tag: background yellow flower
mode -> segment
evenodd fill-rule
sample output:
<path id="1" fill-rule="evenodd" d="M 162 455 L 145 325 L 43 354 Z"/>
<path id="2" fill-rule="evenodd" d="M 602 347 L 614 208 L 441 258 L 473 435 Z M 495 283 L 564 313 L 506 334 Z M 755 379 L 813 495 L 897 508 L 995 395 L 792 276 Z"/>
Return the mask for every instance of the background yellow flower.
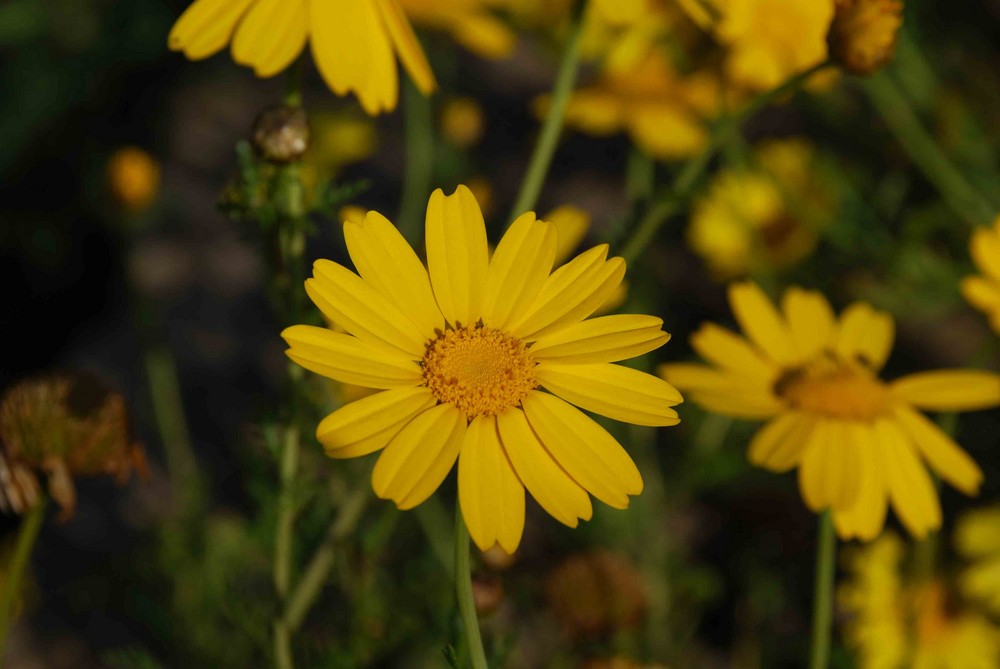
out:
<path id="1" fill-rule="evenodd" d="M 961 284 L 962 293 L 968 302 L 985 313 L 989 319 L 993 329 L 1000 335 L 1000 217 L 998 217 L 991 228 L 978 229 L 973 233 L 970 243 L 970 252 L 974 262 L 981 274 L 980 276 L 971 276 L 964 278 Z"/>

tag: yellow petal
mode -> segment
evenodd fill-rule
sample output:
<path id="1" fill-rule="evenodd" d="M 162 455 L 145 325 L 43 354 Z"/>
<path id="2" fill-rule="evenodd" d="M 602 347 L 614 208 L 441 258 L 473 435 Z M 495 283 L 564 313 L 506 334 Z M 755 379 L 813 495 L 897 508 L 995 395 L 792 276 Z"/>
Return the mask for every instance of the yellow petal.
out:
<path id="1" fill-rule="evenodd" d="M 398 353 L 366 343 L 353 336 L 307 325 L 296 325 L 285 329 L 281 334 L 290 347 L 285 354 L 304 368 L 340 382 L 374 388 L 384 389 L 417 385 L 422 382 L 422 371 L 417 363 Z"/>
<path id="2" fill-rule="evenodd" d="M 480 318 L 488 268 L 488 254 L 485 225 L 481 211 L 471 191 L 465 185 L 459 185 L 453 195 L 446 197 L 441 189 L 434 190 L 429 200 L 426 216 L 426 240 L 428 264 L 431 282 L 439 307 L 450 324 L 472 325 Z"/>
<path id="3" fill-rule="evenodd" d="M 590 226 L 590 216 L 586 211 L 571 205 L 563 205 L 548 213 L 543 219 L 554 225 L 557 231 L 558 241 L 556 253 L 556 262 L 562 263 L 566 261 L 583 240 Z"/>
<path id="4" fill-rule="evenodd" d="M 414 386 L 384 391 L 355 401 L 331 413 L 321 421 L 316 431 L 317 438 L 323 445 L 328 455 L 335 458 L 350 458 L 365 455 L 383 448 L 413 417 L 436 404 L 436 400 L 427 388 Z"/>
<path id="5" fill-rule="evenodd" d="M 815 425 L 815 419 L 807 414 L 796 412 L 784 413 L 770 421 L 755 434 L 750 443 L 748 451 L 748 457 L 751 463 L 778 473 L 782 473 L 790 470 L 799 464 L 806 444 Z"/>
<path id="6" fill-rule="evenodd" d="M 963 279 L 961 285 L 962 294 L 969 303 L 981 310 L 1000 310 L 1000 282 L 990 280 L 977 276 L 970 276 Z"/>
<path id="7" fill-rule="evenodd" d="M 343 266 L 328 260 L 317 260 L 313 266 L 314 278 L 306 280 L 306 291 L 311 299 L 330 321 L 362 340 L 377 346 L 387 346 L 418 359 L 422 358 L 427 340 L 420 332 L 414 323 L 395 306 L 358 276 Z"/>
<path id="8" fill-rule="evenodd" d="M 661 365 L 657 371 L 660 376 L 679 389 L 687 393 L 688 398 L 706 410 L 725 415 L 748 420 L 757 420 L 769 418 L 785 410 L 785 406 L 775 397 L 768 386 L 748 377 L 739 376 L 702 365 L 681 363 Z"/>
<path id="9" fill-rule="evenodd" d="M 857 302 L 848 306 L 842 314 L 838 329 L 835 350 L 840 357 L 847 359 L 859 357 L 868 362 L 872 369 L 877 370 L 882 368 L 891 350 L 894 339 L 894 325 L 892 319 L 885 313 L 875 311 L 868 303 Z"/>
<path id="10" fill-rule="evenodd" d="M 422 337 L 429 340 L 436 336 L 435 331 L 444 328 L 444 319 L 434 298 L 427 272 L 414 251 L 395 227 L 383 216 L 377 212 L 369 211 L 361 224 L 345 223 L 344 228 L 345 239 L 349 253 L 361 277 L 371 286 L 415 323 Z"/>
<path id="11" fill-rule="evenodd" d="M 286 68 L 302 51 L 306 43 L 308 18 L 306 0 L 257 0 L 240 24 L 232 43 L 232 54 L 234 62 L 252 67 L 258 77 L 274 76 Z"/>
<path id="12" fill-rule="evenodd" d="M 228 42 L 237 24 L 248 8 L 256 0 L 196 0 L 181 16 L 174 25 L 168 37 L 169 48 L 174 51 L 182 51 L 189 60 L 198 60 L 209 57 L 224 48 Z"/>
<path id="13" fill-rule="evenodd" d="M 966 411 L 990 408 L 1000 405 L 1000 375 L 976 370 L 943 370 L 912 374 L 897 380 L 890 385 L 890 389 L 893 394 L 920 408 L 935 411 Z"/>
<path id="14" fill-rule="evenodd" d="M 653 316 L 622 314 L 588 319 L 555 331 L 538 339 L 532 344 L 531 351 L 536 360 L 576 364 L 614 362 L 635 357 L 656 349 L 668 341 L 670 336 L 661 330 L 662 320 Z"/>
<path id="15" fill-rule="evenodd" d="M 996 281 L 1000 281 L 1000 230 L 980 229 L 973 234 L 970 244 L 970 252 L 977 267 L 986 275 Z"/>
<path id="16" fill-rule="evenodd" d="M 807 505 L 813 512 L 819 512 L 827 508 L 842 510 L 853 505 L 857 498 L 859 483 L 856 475 L 860 461 L 860 447 L 846 422 L 821 419 L 817 423 L 810 436 L 803 453 L 799 473 L 800 490 Z"/>
<path id="17" fill-rule="evenodd" d="M 509 322 L 522 319 L 540 291 L 552 268 L 556 249 L 556 230 L 550 223 L 535 220 L 534 212 L 528 212 L 518 217 L 501 239 L 489 263 L 482 316 L 486 325 L 502 330 Z"/>
<path id="18" fill-rule="evenodd" d="M 624 113 L 630 135 L 639 147 L 654 158 L 665 160 L 675 160 L 694 155 L 705 146 L 708 136 L 706 129 L 696 116 L 676 103 L 656 103 L 650 104 L 635 105 Z"/>
<path id="19" fill-rule="evenodd" d="M 571 527 L 576 527 L 579 519 L 589 520 L 592 515 L 592 507 L 586 491 L 559 466 L 538 439 L 528 422 L 523 411 L 514 408 L 496 417 L 503 446 L 517 475 L 525 487 L 544 510 L 561 522 Z"/>
<path id="20" fill-rule="evenodd" d="M 373 489 L 380 498 L 393 500 L 402 510 L 413 508 L 427 499 L 440 485 L 454 464 L 460 452 L 466 431 L 466 420 L 464 415 L 452 405 L 440 404 L 421 413 L 408 423 L 385 448 L 377 461 L 372 474 Z"/>
<path id="21" fill-rule="evenodd" d="M 919 451 L 940 477 L 968 496 L 977 494 L 983 479 L 982 471 L 967 453 L 937 426 L 921 414 L 904 405 L 895 407 L 894 413 L 898 426 L 908 435 Z"/>
<path id="22" fill-rule="evenodd" d="M 852 423 L 850 429 L 859 445 L 858 453 L 860 467 L 854 472 L 859 482 L 858 496 L 854 504 L 849 507 L 834 512 L 834 521 L 839 536 L 845 540 L 855 538 L 869 542 L 880 534 L 884 525 L 889 495 L 883 465 L 877 452 L 880 447 L 877 436 L 872 426 Z"/>
<path id="23" fill-rule="evenodd" d="M 783 294 L 782 309 L 789 326 L 789 332 L 803 358 L 808 359 L 815 356 L 832 343 L 836 322 L 834 313 L 829 303 L 821 293 L 814 291 L 808 291 L 792 286 Z"/>
<path id="24" fill-rule="evenodd" d="M 405 68 L 419 90 L 426 95 L 435 90 L 436 82 L 430 66 L 408 19 L 396 0 L 371 0 L 377 8 L 395 50 Z"/>
<path id="25" fill-rule="evenodd" d="M 504 21 L 488 14 L 484 13 L 463 16 L 453 25 L 451 33 L 456 42 L 483 58 L 500 59 L 510 56 L 516 46 L 517 36 Z"/>
<path id="26" fill-rule="evenodd" d="M 922 538 L 931 530 L 939 528 L 941 523 L 941 511 L 937 493 L 931 478 L 914 451 L 909 438 L 894 424 L 887 420 L 881 420 L 874 425 L 878 442 L 877 454 L 880 458 L 880 465 L 885 478 L 892 505 L 901 522 L 914 537 Z"/>
<path id="27" fill-rule="evenodd" d="M 514 471 L 501 444 L 495 417 L 479 416 L 469 424 L 459 458 L 458 475 L 458 494 L 464 519 L 473 540 L 481 550 L 486 551 L 497 543 L 507 554 L 513 554 L 519 545 L 523 531 L 525 512 L 524 488 Z"/>
<path id="28" fill-rule="evenodd" d="M 756 284 L 749 282 L 731 284 L 729 290 L 729 300 L 735 317 L 743 331 L 756 346 L 769 357 L 780 364 L 789 365 L 799 361 L 799 356 L 785 322 L 763 290 Z"/>
<path id="29" fill-rule="evenodd" d="M 616 420 L 647 426 L 665 426 L 678 424 L 679 420 L 676 412 L 671 407 L 683 401 L 679 392 L 664 380 L 644 372 L 614 364 L 562 364 L 551 362 L 540 362 L 535 369 L 536 377 L 543 386 L 555 394 L 582 408 Z"/>
<path id="30" fill-rule="evenodd" d="M 730 371 L 767 382 L 772 382 L 780 370 L 771 360 L 763 357 L 745 340 L 734 333 L 713 323 L 704 323 L 690 338 L 691 347 L 704 359 L 718 366 L 726 368 Z"/>
<path id="31" fill-rule="evenodd" d="M 511 333 L 523 339 L 534 340 L 558 329 L 578 322 L 590 315 L 602 304 L 621 282 L 625 272 L 625 262 L 619 257 L 605 261 L 608 245 L 601 245 L 584 253 L 555 271 L 546 281 L 541 291 L 528 311 L 528 315 L 511 327 Z"/>

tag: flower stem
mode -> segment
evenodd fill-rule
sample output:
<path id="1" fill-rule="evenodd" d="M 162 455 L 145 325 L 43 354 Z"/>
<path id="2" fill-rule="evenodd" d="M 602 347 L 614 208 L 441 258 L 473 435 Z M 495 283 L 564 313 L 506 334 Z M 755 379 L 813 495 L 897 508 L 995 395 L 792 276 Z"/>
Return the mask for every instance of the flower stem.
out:
<path id="1" fill-rule="evenodd" d="M 631 263 L 639 257 L 653 239 L 661 226 L 668 218 L 679 210 L 705 172 L 717 152 L 741 126 L 744 121 L 765 107 L 797 90 L 816 73 L 828 67 L 832 64 L 827 61 L 816 65 L 793 76 L 777 87 L 759 95 L 735 114 L 723 120 L 716 128 L 703 151 L 686 163 L 674 182 L 665 193 L 655 200 L 627 241 L 621 254 L 627 263 Z"/>
<path id="2" fill-rule="evenodd" d="M 820 516 L 816 568 L 816 576 L 813 606 L 813 622 L 809 669 L 826 669 L 829 663 L 833 612 L 833 597 L 836 549 L 836 540 L 831 510 L 827 510 Z"/>
<path id="3" fill-rule="evenodd" d="M 562 127 L 568 102 L 575 84 L 580 55 L 582 30 L 587 8 L 586 3 L 579 11 L 571 30 L 568 42 L 561 61 L 552 93 L 551 103 L 509 219 L 511 221 L 524 212 L 534 209 L 551 164 Z"/>
<path id="4" fill-rule="evenodd" d="M 398 229 L 413 247 L 419 242 L 422 229 L 422 214 L 431 190 L 433 175 L 434 153 L 434 131 L 431 99 L 420 92 L 410 80 L 406 79 L 403 85 L 406 159 L 405 172 L 398 222 Z"/>
<path id="5" fill-rule="evenodd" d="M 43 495 L 23 519 L 18 534 L 14 551 L 0 590 L 0 663 L 4 656 L 9 629 L 14 617 L 14 608 L 26 567 L 40 531 L 47 505 L 47 498 Z"/>
<path id="6" fill-rule="evenodd" d="M 875 74 L 863 83 L 863 87 L 879 114 L 899 143 L 927 180 L 932 183 L 952 210 L 972 227 L 989 223 L 993 219 L 995 212 L 990 202 L 974 188 L 944 152 L 923 125 L 904 94 L 888 73 L 883 71 Z"/>
<path id="7" fill-rule="evenodd" d="M 472 669 L 489 669 L 482 641 L 477 614 L 473 597 L 470 564 L 470 538 L 462 514 L 460 505 L 456 504 L 455 543 L 455 577 L 457 598 L 465 632 L 466 644 L 468 648 Z"/>
<path id="8" fill-rule="evenodd" d="M 286 427 L 282 442 L 280 469 L 280 488 L 278 502 L 278 518 L 276 527 L 273 578 L 276 593 L 281 607 L 285 606 L 292 576 L 292 538 L 295 516 L 294 484 L 298 466 L 299 446 L 299 429 L 293 424 Z M 291 632 L 280 617 L 275 622 L 275 658 L 278 669 L 292 669 L 293 665 L 290 643 Z"/>

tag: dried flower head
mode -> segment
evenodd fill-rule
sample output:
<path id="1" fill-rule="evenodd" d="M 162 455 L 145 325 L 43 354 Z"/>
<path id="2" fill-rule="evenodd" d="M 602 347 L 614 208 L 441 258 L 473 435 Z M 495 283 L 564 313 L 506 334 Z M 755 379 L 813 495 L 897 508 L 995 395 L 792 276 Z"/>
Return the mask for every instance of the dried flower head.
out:
<path id="1" fill-rule="evenodd" d="M 621 555 L 605 551 L 573 555 L 553 570 L 548 580 L 548 598 L 556 616 L 574 636 L 587 638 L 633 627 L 640 621 L 647 607 L 640 576 L 633 564 Z"/>
<path id="2" fill-rule="evenodd" d="M 843 69 L 858 75 L 870 74 L 888 62 L 894 54 L 898 30 L 902 24 L 902 0 L 837 0 L 835 16 L 828 37 L 830 53 Z"/>
<path id="3" fill-rule="evenodd" d="M 265 160 L 275 163 L 286 163 L 295 161 L 301 158 L 309 146 L 310 132 L 308 121 L 305 111 L 299 106 L 278 105 L 264 110 L 255 120 L 253 130 L 253 141 L 258 152 Z"/>

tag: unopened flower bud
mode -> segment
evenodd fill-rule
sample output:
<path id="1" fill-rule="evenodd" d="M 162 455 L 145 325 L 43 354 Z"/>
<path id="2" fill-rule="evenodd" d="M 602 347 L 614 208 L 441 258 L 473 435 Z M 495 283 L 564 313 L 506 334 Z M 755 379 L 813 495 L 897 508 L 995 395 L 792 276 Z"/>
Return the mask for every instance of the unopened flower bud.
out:
<path id="1" fill-rule="evenodd" d="M 863 75 L 870 74 L 881 67 L 891 59 L 894 53 L 898 31 L 902 23 L 903 4 L 901 0 L 836 0 L 836 11 L 828 37 L 831 55 L 842 68 L 854 74 Z"/>
<path id="2" fill-rule="evenodd" d="M 117 203 L 123 208 L 134 213 L 141 212 L 149 206 L 158 191 L 160 171 L 158 163 L 145 151 L 136 147 L 123 147 L 112 155 L 107 165 L 107 179 L 110 192 Z"/>
<path id="3" fill-rule="evenodd" d="M 253 132 L 253 140 L 255 147 L 263 159 L 274 163 L 288 163 L 300 159 L 309 146 L 310 132 L 307 116 L 302 108 L 282 105 L 269 108 L 260 113 L 254 123 Z"/>

